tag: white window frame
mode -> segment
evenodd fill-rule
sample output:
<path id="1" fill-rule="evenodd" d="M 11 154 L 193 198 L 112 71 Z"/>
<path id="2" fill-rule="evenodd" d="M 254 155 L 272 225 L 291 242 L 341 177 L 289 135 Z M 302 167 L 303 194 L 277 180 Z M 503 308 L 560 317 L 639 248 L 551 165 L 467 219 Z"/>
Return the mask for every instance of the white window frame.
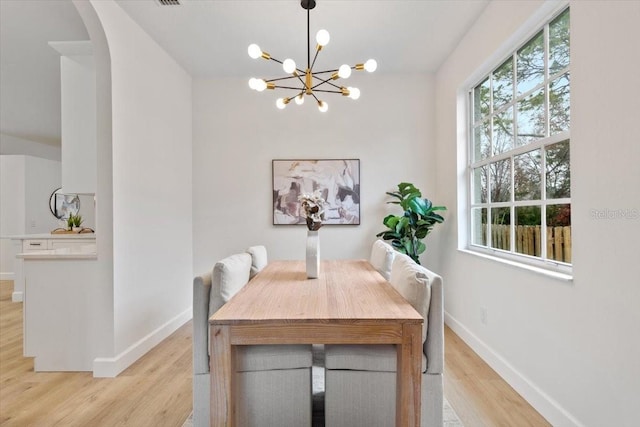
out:
<path id="1" fill-rule="evenodd" d="M 546 205 L 571 204 L 571 198 L 546 199 L 546 162 L 545 147 L 568 140 L 570 144 L 570 130 L 551 135 L 498 154 L 476 161 L 473 157 L 475 149 L 473 131 L 476 125 L 483 122 L 486 115 L 475 121 L 473 105 L 474 89 L 510 58 L 513 60 L 518 51 L 543 30 L 544 64 L 545 68 L 543 81 L 526 92 L 515 96 L 511 101 L 502 105 L 496 110 L 488 113 L 491 118 L 510 108 L 514 108 L 514 144 L 517 144 L 517 102 L 543 88 L 548 88 L 551 82 L 566 73 L 571 74 L 571 60 L 568 67 L 549 75 L 548 59 L 549 47 L 549 24 L 557 17 L 569 8 L 567 2 L 559 4 L 551 11 L 547 10 L 542 19 L 538 18 L 534 24 L 527 26 L 530 30 L 525 37 L 520 37 L 518 43 L 512 43 L 505 49 L 501 49 L 503 54 L 494 57 L 495 61 L 491 61 L 492 67 L 487 67 L 465 88 L 467 144 L 466 174 L 464 184 L 466 188 L 467 203 L 465 219 L 467 225 L 461 229 L 466 230 L 466 250 L 479 254 L 483 254 L 498 260 L 503 260 L 512 265 L 520 266 L 542 272 L 559 273 L 564 278 L 570 278 L 572 273 L 572 264 L 557 261 L 547 258 L 547 244 L 541 244 L 541 257 L 527 255 L 516 252 L 515 232 L 510 232 L 510 251 L 491 247 L 491 222 L 489 216 L 489 208 L 510 207 L 511 230 L 515 229 L 515 208 L 519 206 L 541 206 L 541 229 L 542 243 L 546 240 Z M 473 170 L 478 167 L 487 166 L 495 161 L 510 159 L 510 202 L 488 202 L 491 191 L 490 171 L 487 177 L 487 200 L 483 203 L 474 202 Z M 514 157 L 540 149 L 541 157 L 541 200 L 514 201 Z M 473 244 L 473 219 L 472 210 L 478 208 L 487 208 L 487 246 Z M 544 108 L 547 113 L 545 126 L 549 135 L 550 118 L 549 111 L 549 90 L 545 90 Z M 517 93 L 516 61 L 513 61 L 513 89 Z M 493 91 L 491 85 L 489 90 L 491 110 L 493 107 Z M 490 145 L 494 142 L 491 137 Z"/>

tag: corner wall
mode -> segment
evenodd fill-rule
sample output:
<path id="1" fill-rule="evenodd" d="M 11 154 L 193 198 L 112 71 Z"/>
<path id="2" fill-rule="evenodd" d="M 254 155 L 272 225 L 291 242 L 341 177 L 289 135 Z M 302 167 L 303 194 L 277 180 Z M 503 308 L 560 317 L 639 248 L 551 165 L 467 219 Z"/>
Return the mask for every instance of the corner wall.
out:
<path id="1" fill-rule="evenodd" d="M 193 157 L 194 271 L 198 274 L 211 270 L 217 260 L 257 244 L 266 245 L 270 259 L 304 259 L 306 236 L 306 226 L 272 226 L 272 159 L 329 159 L 352 158 L 360 159 L 361 175 L 361 226 L 323 226 L 320 231 L 321 257 L 326 259 L 349 258 L 368 258 L 376 233 L 382 230 L 382 218 L 393 209 L 387 205 L 385 191 L 393 191 L 400 181 L 412 181 L 429 196 L 435 192 L 435 159 L 430 148 L 434 136 L 433 75 L 408 75 L 386 76 L 380 73 L 354 73 L 352 84 L 361 88 L 362 96 L 357 102 L 337 95 L 326 95 L 330 111 L 321 114 L 309 96 L 301 107 L 292 103 L 283 110 L 276 109 L 275 100 L 282 95 L 269 91 L 258 93 L 249 89 L 246 79 L 195 80 L 193 86 L 194 124 Z"/>
<path id="2" fill-rule="evenodd" d="M 114 345 L 112 357 L 102 358 L 100 370 L 114 375 L 128 366 L 185 322 L 191 318 L 192 249 L 191 106 L 191 77 L 171 58 L 112 0 L 90 1 L 106 34 L 111 63 L 111 151 L 99 148 L 99 192 L 101 176 L 107 175 L 100 170 L 103 160 L 112 160 L 112 188 L 106 184 L 98 198 L 98 215 L 105 210 L 99 207 L 112 204 L 112 224 L 105 224 L 107 238 L 112 227 L 113 249 L 113 309 Z M 98 216 L 98 227 L 102 234 L 104 217 Z"/>
<path id="3" fill-rule="evenodd" d="M 640 374 L 640 342 L 636 339 L 640 321 L 637 303 L 640 299 L 640 265 L 637 261 L 640 221 L 639 215 L 598 219 L 594 213 L 608 209 L 640 212 L 640 154 L 637 133 L 637 122 L 640 115 L 640 90 L 637 86 L 640 1 L 571 1 L 571 69 L 572 123 L 571 136 L 573 259 L 574 281 L 565 282 L 458 251 L 458 217 L 446 223 L 438 240 L 444 250 L 436 268 L 444 277 L 446 321 L 466 341 L 554 426 L 637 426 L 640 392 L 637 385 Z M 525 22 L 550 3 L 540 1 L 493 1 L 438 72 L 436 80 L 438 175 L 438 197 L 456 216 L 464 212 L 458 187 L 465 174 L 465 113 L 463 84 L 512 37 Z M 487 308 L 488 320 L 486 326 L 481 323 L 481 307 Z"/>

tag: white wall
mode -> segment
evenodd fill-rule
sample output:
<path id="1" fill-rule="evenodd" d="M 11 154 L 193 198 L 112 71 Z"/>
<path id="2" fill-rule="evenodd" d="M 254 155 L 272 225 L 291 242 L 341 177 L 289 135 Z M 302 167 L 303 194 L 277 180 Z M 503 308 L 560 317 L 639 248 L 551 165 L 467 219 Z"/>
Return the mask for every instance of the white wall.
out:
<path id="1" fill-rule="evenodd" d="M 53 191 L 60 187 L 61 181 L 61 162 L 34 157 L 29 156 L 25 156 L 25 203 L 26 205 L 24 222 L 24 230 L 26 234 L 47 233 L 58 226 L 58 220 L 54 217 L 49 208 L 49 200 Z"/>
<path id="2" fill-rule="evenodd" d="M 24 219 L 26 206 L 25 201 L 25 182 L 24 178 L 25 170 L 25 156 L 0 155 L 0 236 L 4 237 L 14 235 L 23 234 L 25 223 Z M 15 255 L 12 246 L 11 240 L 4 238 L 0 238 L 0 278 L 3 280 L 13 280 L 14 264 Z"/>
<path id="3" fill-rule="evenodd" d="M 445 306 L 448 324 L 457 332 L 555 426 L 636 426 L 640 404 L 640 342 L 636 339 L 640 324 L 637 247 L 640 236 L 640 215 L 630 218 L 594 219 L 593 210 L 618 209 L 640 212 L 640 154 L 637 135 L 637 121 L 640 116 L 640 93 L 637 83 L 640 7 L 640 2 L 614 1 L 573 1 L 571 5 L 572 186 L 573 282 L 563 281 L 457 251 L 457 218 L 446 223 L 437 241 L 445 250 L 438 262 L 437 269 L 445 279 Z M 450 207 L 451 216 L 464 212 L 457 186 L 464 174 L 465 135 L 463 97 L 459 96 L 466 80 L 482 67 L 526 21 L 540 12 L 543 1 L 492 2 L 439 71 L 436 80 L 438 175 L 438 199 Z M 484 326 L 480 320 L 481 306 L 488 309 L 488 322 Z M 502 58 L 493 56 L 493 66 Z"/>
<path id="4" fill-rule="evenodd" d="M 0 236 L 4 237 L 13 235 L 47 233 L 57 227 L 58 222 L 49 209 L 49 198 L 52 192 L 60 186 L 61 176 L 61 165 L 59 161 L 20 155 L 0 155 L 1 188 L 0 193 Z M 12 279 L 15 254 L 10 240 L 3 237 L 1 241 L 0 274 L 3 279 Z"/>
<path id="5" fill-rule="evenodd" d="M 192 105 L 190 76 L 172 59 L 113 1 L 91 1 L 103 27 L 109 47 L 111 63 L 113 210 L 113 282 L 115 357 L 125 360 L 134 360 L 191 317 L 192 250 L 191 147 Z"/>
<path id="6" fill-rule="evenodd" d="M 5 155 L 26 155 L 60 161 L 61 159 L 61 147 L 42 143 L 6 134 L 0 133 L 0 154 Z"/>
<path id="7" fill-rule="evenodd" d="M 92 53 L 80 54 L 71 53 L 68 43 L 58 43 L 52 47 L 62 53 L 60 60 L 61 92 L 61 124 L 62 150 L 62 161 L 65 166 L 62 170 L 62 186 L 65 193 L 96 193 L 96 165 L 96 85 L 95 62 Z M 78 49 L 78 45 L 89 51 L 93 50 L 90 42 L 72 43 L 73 49 Z"/>
<path id="8" fill-rule="evenodd" d="M 306 226 L 272 226 L 272 159 L 321 159 L 360 158 L 361 174 L 361 226 L 325 226 L 320 230 L 321 258 L 367 258 L 376 233 L 384 228 L 381 223 L 388 209 L 385 192 L 394 190 L 396 185 L 404 180 L 413 182 L 429 195 L 435 191 L 435 159 L 429 147 L 434 135 L 433 76 L 414 75 L 385 76 L 381 74 L 354 73 L 351 84 L 360 87 L 363 95 L 357 102 L 337 95 L 328 95 L 329 111 L 323 115 L 309 98 L 302 107 L 292 103 L 283 110 L 275 108 L 275 100 L 282 95 L 269 91 L 258 93 L 248 88 L 246 79 L 195 80 L 193 87 L 193 157 L 194 271 L 199 274 L 211 270 L 216 261 L 255 244 L 266 244 L 270 259 L 304 259 L 306 235 Z"/>

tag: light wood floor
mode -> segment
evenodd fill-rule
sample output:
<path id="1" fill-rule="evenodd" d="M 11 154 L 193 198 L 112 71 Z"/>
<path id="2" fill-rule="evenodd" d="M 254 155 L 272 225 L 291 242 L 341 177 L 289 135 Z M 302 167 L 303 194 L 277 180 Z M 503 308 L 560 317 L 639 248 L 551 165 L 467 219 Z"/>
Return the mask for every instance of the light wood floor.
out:
<path id="1" fill-rule="evenodd" d="M 508 427 L 525 427 L 552 426 L 546 420 L 494 371 L 460 338 L 449 328 L 445 326 L 445 364 L 444 387 L 445 396 L 458 415 L 465 427 L 503 426 Z"/>
<path id="2" fill-rule="evenodd" d="M 109 426 L 155 426 L 180 427 L 192 410 L 192 353 L 191 322 L 185 325 L 115 378 L 93 378 L 91 373 L 33 373 L 33 359 L 22 357 L 22 303 L 11 303 L 12 282 L 2 281 L 0 285 L 0 426 L 65 426 L 92 427 Z"/>
<path id="3" fill-rule="evenodd" d="M 191 411 L 192 403 L 191 377 L 192 367 L 192 322 L 186 324 L 122 373 L 116 378 L 93 378 L 91 373 L 33 373 L 33 359 L 22 357 L 22 303 L 11 303 L 12 281 L 0 281 L 0 426 L 77 426 L 108 427 L 117 426 L 152 427 L 173 426 L 180 427 Z M 447 327 L 445 341 L 445 395 L 466 427 L 485 426 L 550 426 L 547 422 L 492 370 L 459 338 Z"/>

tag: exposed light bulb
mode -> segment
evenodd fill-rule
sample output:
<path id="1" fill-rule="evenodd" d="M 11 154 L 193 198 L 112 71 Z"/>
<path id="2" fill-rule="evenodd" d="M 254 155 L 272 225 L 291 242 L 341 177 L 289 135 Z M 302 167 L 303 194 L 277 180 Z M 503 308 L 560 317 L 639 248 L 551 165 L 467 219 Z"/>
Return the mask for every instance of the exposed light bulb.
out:
<path id="1" fill-rule="evenodd" d="M 377 63 L 374 59 L 370 59 L 366 61 L 364 65 L 365 70 L 369 72 L 374 72 L 377 68 Z"/>
<path id="2" fill-rule="evenodd" d="M 357 100 L 360 96 L 360 91 L 358 88 L 352 87 L 348 87 L 349 95 L 348 97 L 354 100 Z"/>
<path id="3" fill-rule="evenodd" d="M 317 32 L 316 36 L 316 40 L 317 44 L 323 47 L 327 45 L 328 44 L 330 40 L 330 36 L 328 31 L 323 29 L 322 29 Z"/>
<path id="4" fill-rule="evenodd" d="M 248 47 L 248 54 L 251 58 L 255 59 L 259 58 L 262 54 L 262 52 L 260 48 L 257 44 L 250 44 Z"/>
<path id="5" fill-rule="evenodd" d="M 304 102 L 304 98 L 303 94 L 299 94 L 299 95 L 295 97 L 295 103 L 298 105 L 302 105 Z"/>
<path id="6" fill-rule="evenodd" d="M 258 79 L 251 77 L 253 78 L 250 78 L 248 83 L 250 88 L 254 90 L 256 90 L 256 84 Z"/>
<path id="7" fill-rule="evenodd" d="M 292 74 L 295 70 L 296 72 L 296 66 L 295 61 L 289 58 L 284 60 L 283 65 L 283 70 L 288 74 Z"/>
<path id="8" fill-rule="evenodd" d="M 276 102 L 276 105 L 278 109 L 284 109 L 286 107 L 286 103 L 285 103 L 283 98 L 278 98 Z"/>
<path id="9" fill-rule="evenodd" d="M 255 84 L 254 82 L 255 88 L 256 91 L 260 92 L 264 91 L 267 87 L 267 83 L 262 79 L 256 79 Z"/>
<path id="10" fill-rule="evenodd" d="M 328 109 L 328 105 L 326 102 L 322 101 L 318 101 L 318 107 L 320 112 L 326 112 Z"/>
<path id="11" fill-rule="evenodd" d="M 338 76 L 343 79 L 347 79 L 350 76 L 352 71 L 350 66 L 346 64 L 344 64 L 340 66 L 338 72 Z"/>

